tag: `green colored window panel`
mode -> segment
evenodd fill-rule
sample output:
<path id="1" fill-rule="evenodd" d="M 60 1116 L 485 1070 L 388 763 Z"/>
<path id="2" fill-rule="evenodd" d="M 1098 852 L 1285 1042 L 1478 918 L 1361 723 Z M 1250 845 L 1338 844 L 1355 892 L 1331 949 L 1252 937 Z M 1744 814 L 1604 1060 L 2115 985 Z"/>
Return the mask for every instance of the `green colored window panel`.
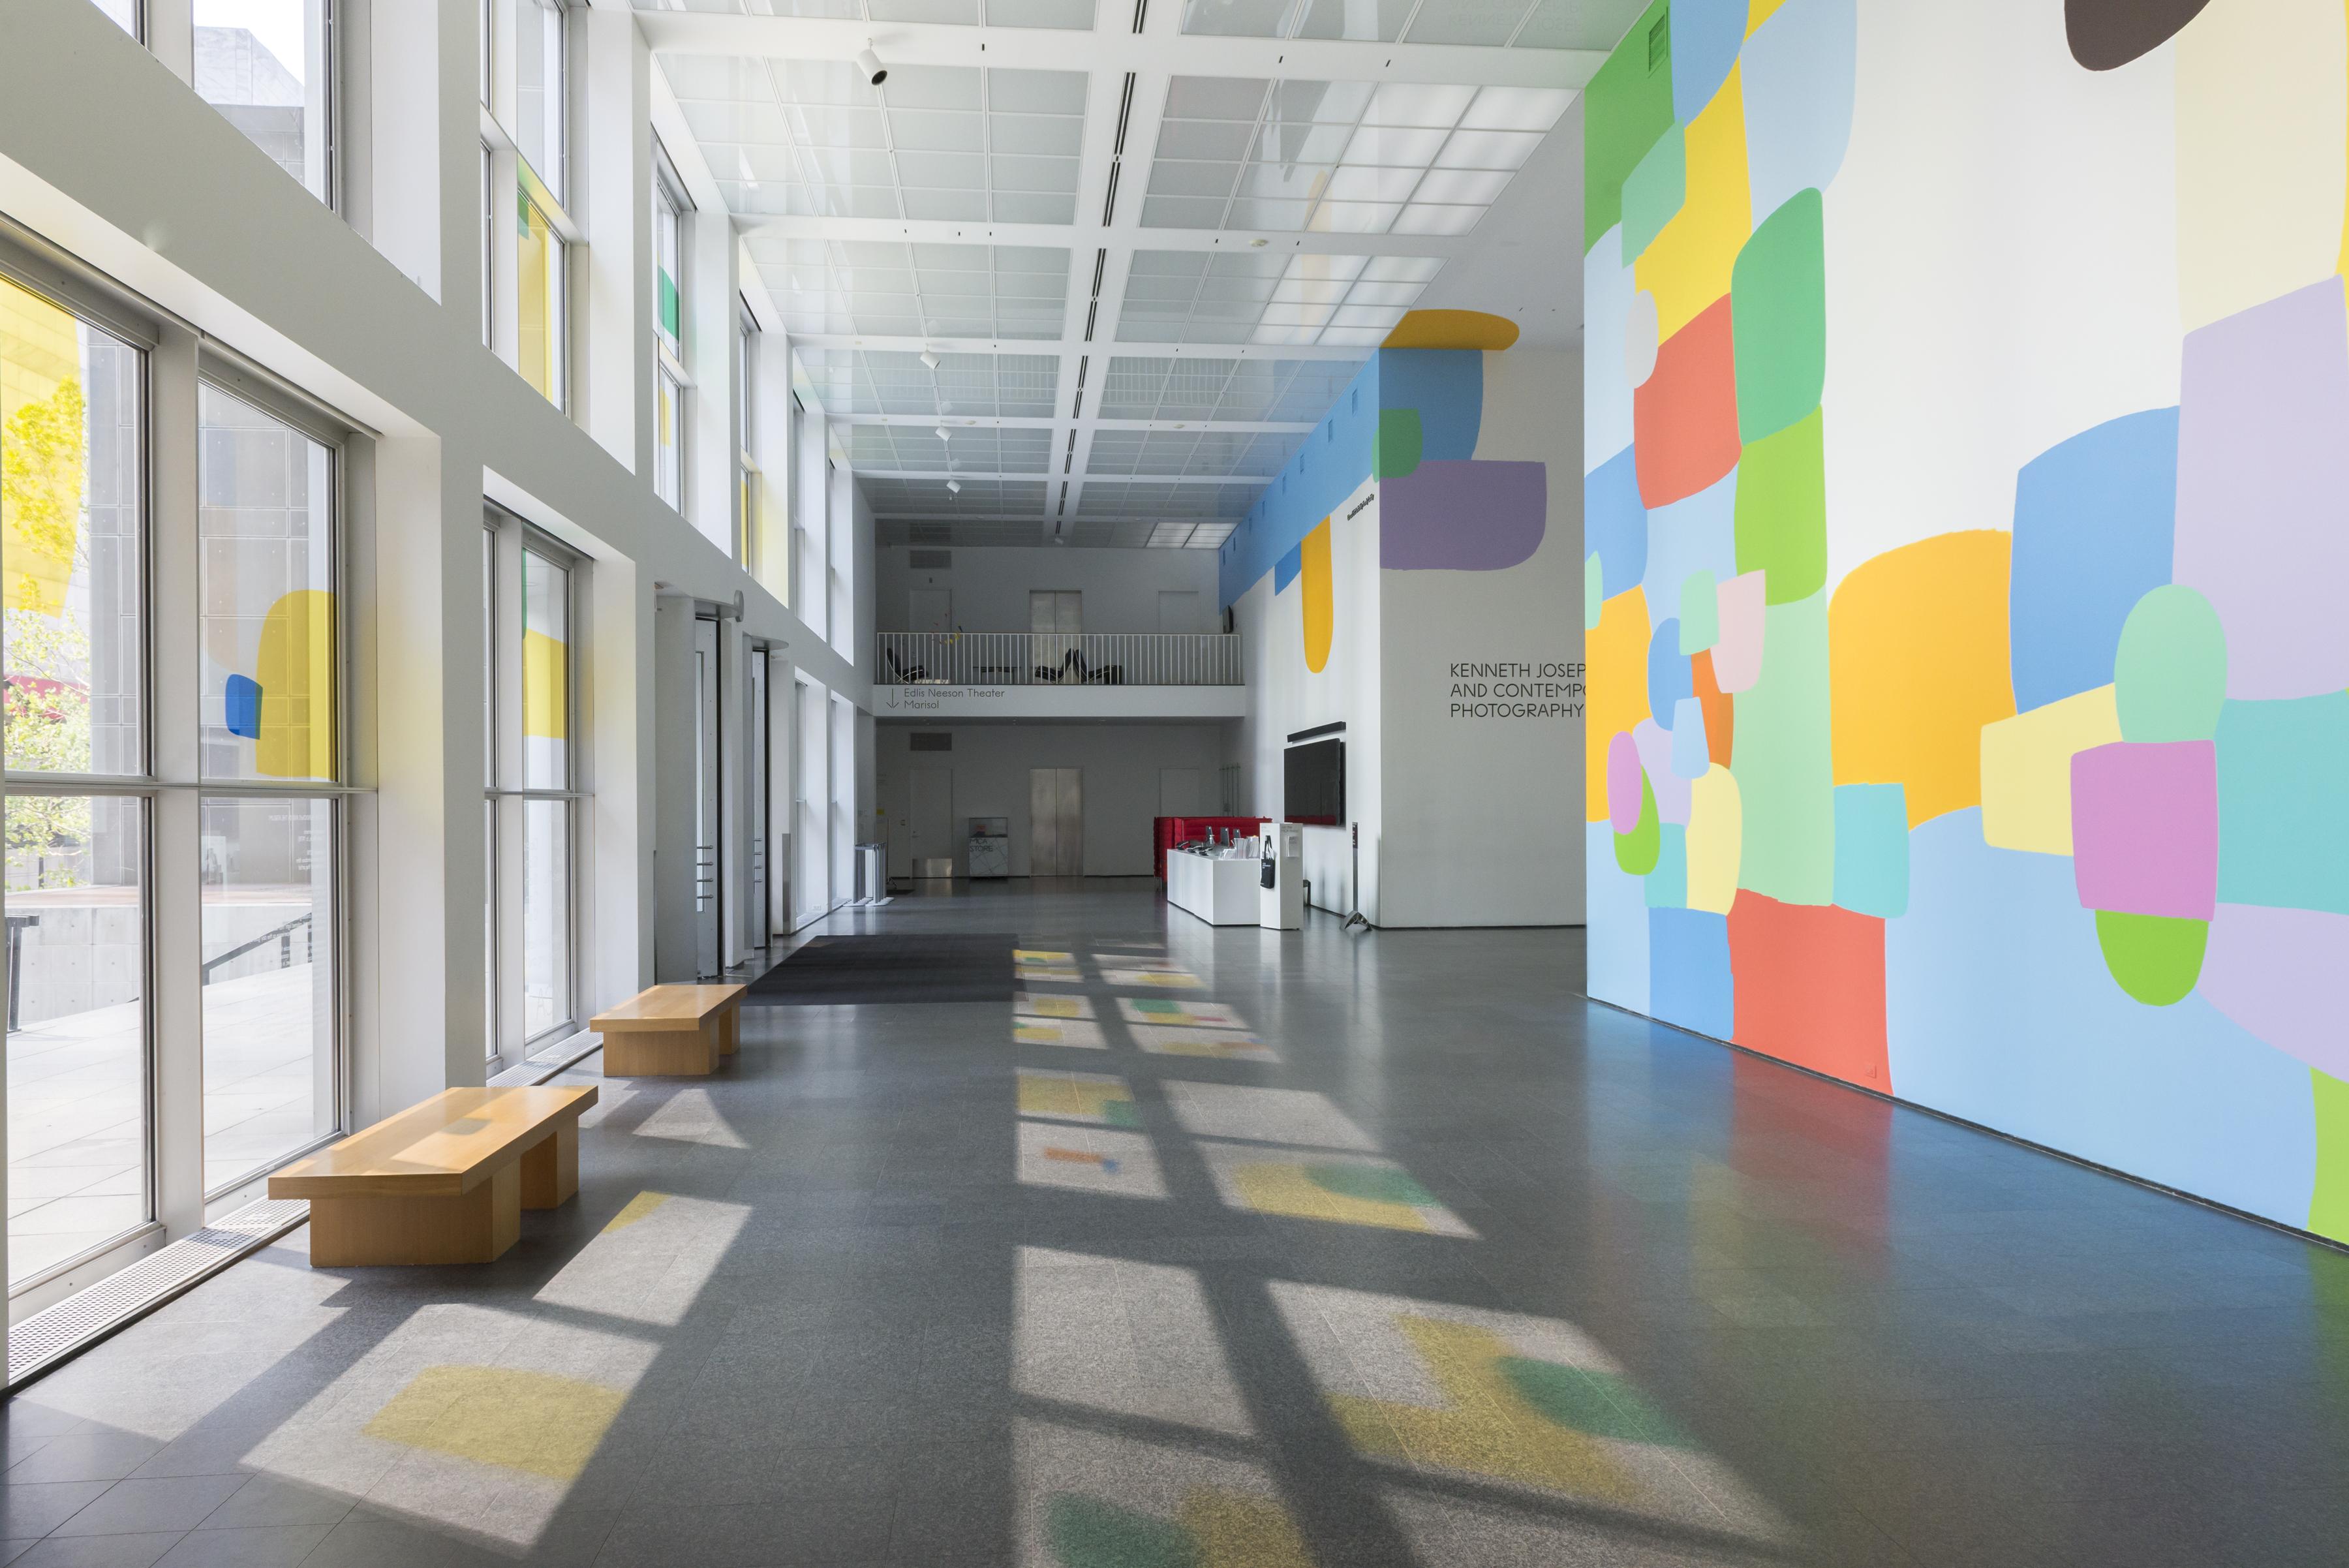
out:
<path id="1" fill-rule="evenodd" d="M 1825 587 L 1826 558 L 1822 414 L 1815 406 L 1808 416 L 1783 431 L 1744 446 L 1740 464 L 1734 512 L 1735 551 L 1739 572 L 1764 571 L 1766 603 L 1775 607 L 1809 598 Z"/>
<path id="2" fill-rule="evenodd" d="M 1622 186 L 1628 176 L 1673 121 L 1669 50 L 1651 62 L 1649 40 L 1652 30 L 1665 20 L 1668 0 L 1655 0 L 1585 88 L 1586 151 L 1584 244 L 1586 251 L 1620 220 Z"/>
<path id="3" fill-rule="evenodd" d="M 658 273 L 659 312 L 662 330 L 673 340 L 679 337 L 680 310 L 679 290 L 673 279 L 664 268 Z"/>
<path id="4" fill-rule="evenodd" d="M 1825 367 L 1824 246 L 1820 192 L 1814 189 L 1797 192 L 1765 219 L 1744 246 L 1733 269 L 1731 294 L 1740 438 L 1749 443 L 1786 429 L 1820 406 Z M 1629 254 L 1630 190 L 1626 188 L 1626 250 Z"/>

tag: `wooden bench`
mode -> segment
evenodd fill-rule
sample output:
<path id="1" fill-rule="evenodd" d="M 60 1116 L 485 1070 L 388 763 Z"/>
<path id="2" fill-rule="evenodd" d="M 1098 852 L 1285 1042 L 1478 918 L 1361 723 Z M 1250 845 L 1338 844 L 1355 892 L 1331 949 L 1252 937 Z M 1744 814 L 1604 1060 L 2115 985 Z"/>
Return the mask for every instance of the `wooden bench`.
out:
<path id="1" fill-rule="evenodd" d="M 578 1118 L 599 1096 L 591 1085 L 448 1089 L 270 1177 L 267 1192 L 272 1199 L 307 1199 L 310 1203 L 310 1252 L 313 1267 L 481 1262 L 496 1260 L 518 1240 L 521 1209 L 553 1209 L 577 1191 Z"/>
<path id="2" fill-rule="evenodd" d="M 590 1020 L 590 1028 L 604 1036 L 604 1070 L 605 1076 L 705 1075 L 715 1071 L 723 1056 L 734 1054 L 739 1048 L 739 1009 L 748 987 L 738 984 L 664 984 L 652 987 Z"/>

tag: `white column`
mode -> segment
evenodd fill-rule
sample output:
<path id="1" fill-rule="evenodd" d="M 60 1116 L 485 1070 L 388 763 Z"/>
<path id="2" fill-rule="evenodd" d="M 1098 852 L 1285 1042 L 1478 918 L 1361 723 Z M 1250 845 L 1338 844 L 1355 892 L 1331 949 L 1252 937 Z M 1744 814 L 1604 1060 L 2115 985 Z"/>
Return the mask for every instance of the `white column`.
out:
<path id="1" fill-rule="evenodd" d="M 578 327 L 571 338 L 578 358 L 573 380 L 575 418 L 595 440 L 637 475 L 651 473 L 653 346 L 649 302 L 652 291 L 649 56 L 628 9 L 574 9 L 573 165 L 570 210 L 587 238 L 587 254 L 572 273 Z"/>

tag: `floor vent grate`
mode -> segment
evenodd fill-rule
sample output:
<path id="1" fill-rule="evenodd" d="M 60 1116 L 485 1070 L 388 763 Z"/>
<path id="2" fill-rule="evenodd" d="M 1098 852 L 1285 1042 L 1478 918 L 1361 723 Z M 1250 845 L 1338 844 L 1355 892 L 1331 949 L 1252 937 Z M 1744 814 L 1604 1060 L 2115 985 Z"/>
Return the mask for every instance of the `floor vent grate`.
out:
<path id="1" fill-rule="evenodd" d="M 271 1242 L 307 1219 L 309 1204 L 300 1199 L 264 1199 L 246 1205 L 11 1327 L 8 1336 L 8 1385 L 12 1390 L 159 1307 L 250 1252 Z"/>

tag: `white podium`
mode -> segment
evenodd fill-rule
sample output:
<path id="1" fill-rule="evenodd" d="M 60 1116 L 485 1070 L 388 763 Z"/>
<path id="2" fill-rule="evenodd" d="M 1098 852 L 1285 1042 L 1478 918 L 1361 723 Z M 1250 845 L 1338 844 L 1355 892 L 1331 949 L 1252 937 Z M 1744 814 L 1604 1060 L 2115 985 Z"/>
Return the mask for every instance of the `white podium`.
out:
<path id="1" fill-rule="evenodd" d="M 1259 922 L 1258 885 L 1261 864 L 1254 857 L 1237 858 L 1217 857 L 1176 848 L 1168 852 L 1166 886 L 1169 903 L 1213 925 L 1255 925 Z"/>

